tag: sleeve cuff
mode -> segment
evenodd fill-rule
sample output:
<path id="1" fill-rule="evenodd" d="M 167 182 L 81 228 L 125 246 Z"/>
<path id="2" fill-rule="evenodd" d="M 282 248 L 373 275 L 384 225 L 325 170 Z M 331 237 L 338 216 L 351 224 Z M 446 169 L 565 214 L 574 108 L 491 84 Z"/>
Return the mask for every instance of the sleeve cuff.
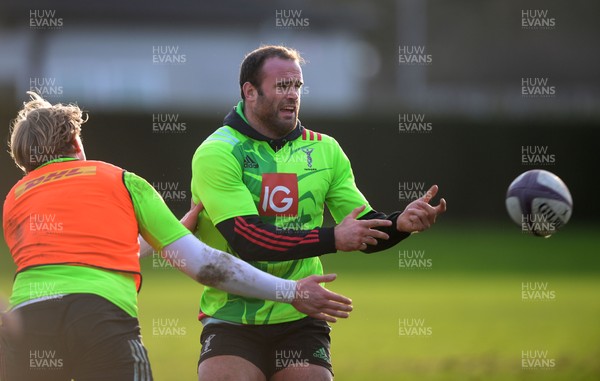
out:
<path id="1" fill-rule="evenodd" d="M 319 239 L 322 244 L 323 250 L 323 254 L 333 253 L 337 252 L 335 242 L 335 238 L 334 227 L 322 227 L 319 231 Z"/>

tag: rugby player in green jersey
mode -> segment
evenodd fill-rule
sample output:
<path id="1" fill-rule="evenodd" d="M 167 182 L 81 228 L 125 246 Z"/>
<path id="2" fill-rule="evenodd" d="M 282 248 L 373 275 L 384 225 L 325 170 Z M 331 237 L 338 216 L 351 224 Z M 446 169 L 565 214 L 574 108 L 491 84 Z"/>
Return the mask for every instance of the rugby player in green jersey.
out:
<path id="1" fill-rule="evenodd" d="M 298 120 L 303 78 L 300 65 L 303 61 L 297 51 L 281 46 L 264 46 L 248 54 L 241 64 L 240 75 L 241 100 L 225 118 L 224 124 L 206 139 L 195 152 L 192 164 L 192 194 L 195 202 L 202 202 L 205 208 L 199 219 L 197 234 L 207 244 L 235 255 L 270 274 L 289 279 L 324 273 L 319 256 L 328 253 L 359 250 L 369 253 L 390 248 L 411 234 L 429 228 L 447 207 L 443 198 L 436 207 L 428 204 L 439 188 L 433 185 L 424 197 L 410 203 L 404 211 L 387 214 L 375 211 L 356 187 L 349 160 L 335 140 L 327 135 L 306 129 Z M 204 325 L 198 373 L 200 381 L 227 380 L 331 380 L 333 376 L 330 357 L 330 329 L 327 323 L 307 316 L 282 303 L 241 296 L 206 287 L 202 295 L 199 318 Z M 325 204 L 329 209 L 338 226 L 322 227 Z M 290 291 L 281 289 L 282 297 Z"/>
<path id="2" fill-rule="evenodd" d="M 249 297 L 282 300 L 280 289 L 290 289 L 285 301 L 309 315 L 328 320 L 347 317 L 351 301 L 321 287 L 319 283 L 333 280 L 335 275 L 307 277 L 296 282 L 273 277 L 230 255 L 214 249 L 197 240 L 189 231 L 195 222 L 200 205 L 180 223 L 151 185 L 139 176 L 104 162 L 87 160 L 80 137 L 81 125 L 87 120 L 77 105 L 51 104 L 33 92 L 29 92 L 32 99 L 24 105 L 11 127 L 10 154 L 26 175 L 12 188 L 5 200 L 3 211 L 3 231 L 6 242 L 17 268 L 8 311 L 0 314 L 0 380 L 55 381 L 79 380 L 152 381 L 152 373 L 140 333 L 137 298 L 141 286 L 140 257 L 148 256 L 154 250 L 176 253 L 178 260 L 165 256 L 171 264 L 198 282 Z"/>

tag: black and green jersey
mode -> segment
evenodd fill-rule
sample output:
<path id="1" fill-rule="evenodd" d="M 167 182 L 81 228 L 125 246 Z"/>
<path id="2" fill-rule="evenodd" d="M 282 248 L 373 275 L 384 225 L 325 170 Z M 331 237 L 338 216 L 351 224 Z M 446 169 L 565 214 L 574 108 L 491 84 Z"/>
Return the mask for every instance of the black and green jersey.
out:
<path id="1" fill-rule="evenodd" d="M 226 118 L 224 126 L 218 129 L 203 142 L 194 155 L 192 166 L 192 192 L 194 201 L 201 200 L 205 207 L 199 221 L 198 236 L 206 244 L 241 257 L 260 269 L 282 278 L 295 280 L 311 275 L 324 273 L 318 255 L 335 252 L 334 228 L 322 228 L 324 205 L 328 207 L 337 223 L 357 207 L 366 204 L 365 214 L 371 211 L 367 201 L 356 186 L 349 161 L 339 145 L 332 137 L 303 128 L 300 124 L 285 138 L 275 142 L 261 135 L 249 126 L 243 114 L 243 104 L 241 101 Z M 272 324 L 296 320 L 305 316 L 288 304 L 244 298 L 212 288 L 206 287 L 201 300 L 201 313 L 224 320 L 248 324 Z"/>

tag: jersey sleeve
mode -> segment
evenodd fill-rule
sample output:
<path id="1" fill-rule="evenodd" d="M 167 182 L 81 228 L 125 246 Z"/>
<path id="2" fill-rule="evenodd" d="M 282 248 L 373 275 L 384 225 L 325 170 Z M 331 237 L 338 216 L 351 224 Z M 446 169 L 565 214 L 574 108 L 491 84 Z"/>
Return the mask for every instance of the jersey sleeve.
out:
<path id="1" fill-rule="evenodd" d="M 124 183 L 130 194 L 133 204 L 140 234 L 155 250 L 159 250 L 186 235 L 191 234 L 177 219 L 172 213 L 158 192 L 144 179 L 130 172 L 124 172 Z"/>
<path id="2" fill-rule="evenodd" d="M 365 209 L 359 216 L 359 218 L 370 212 L 372 209 L 364 196 L 356 186 L 354 175 L 351 166 L 350 161 L 337 142 L 332 137 L 332 145 L 331 152 L 334 169 L 332 181 L 326 197 L 326 203 L 336 223 L 340 223 L 352 210 L 362 205 L 368 205 Z"/>
<path id="3" fill-rule="evenodd" d="M 201 200 L 207 213 L 215 225 L 223 221 L 234 217 L 248 215 L 259 215 L 251 193 L 242 181 L 242 169 L 227 143 L 219 142 L 210 142 L 200 146 L 192 159 L 192 180 L 191 187 L 195 202 Z"/>

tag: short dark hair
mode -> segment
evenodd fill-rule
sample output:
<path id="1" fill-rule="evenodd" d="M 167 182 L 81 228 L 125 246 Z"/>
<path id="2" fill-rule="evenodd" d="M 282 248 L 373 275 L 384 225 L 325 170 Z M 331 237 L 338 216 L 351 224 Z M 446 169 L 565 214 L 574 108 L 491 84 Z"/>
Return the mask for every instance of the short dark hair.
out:
<path id="1" fill-rule="evenodd" d="M 245 99 L 243 88 L 244 83 L 249 82 L 260 90 L 260 88 L 262 81 L 262 66 L 267 59 L 273 57 L 295 61 L 301 64 L 305 63 L 303 58 L 302 58 L 297 50 L 283 46 L 275 45 L 268 45 L 266 46 L 262 46 L 247 54 L 241 64 L 240 71 L 240 89 L 242 99 Z"/>

